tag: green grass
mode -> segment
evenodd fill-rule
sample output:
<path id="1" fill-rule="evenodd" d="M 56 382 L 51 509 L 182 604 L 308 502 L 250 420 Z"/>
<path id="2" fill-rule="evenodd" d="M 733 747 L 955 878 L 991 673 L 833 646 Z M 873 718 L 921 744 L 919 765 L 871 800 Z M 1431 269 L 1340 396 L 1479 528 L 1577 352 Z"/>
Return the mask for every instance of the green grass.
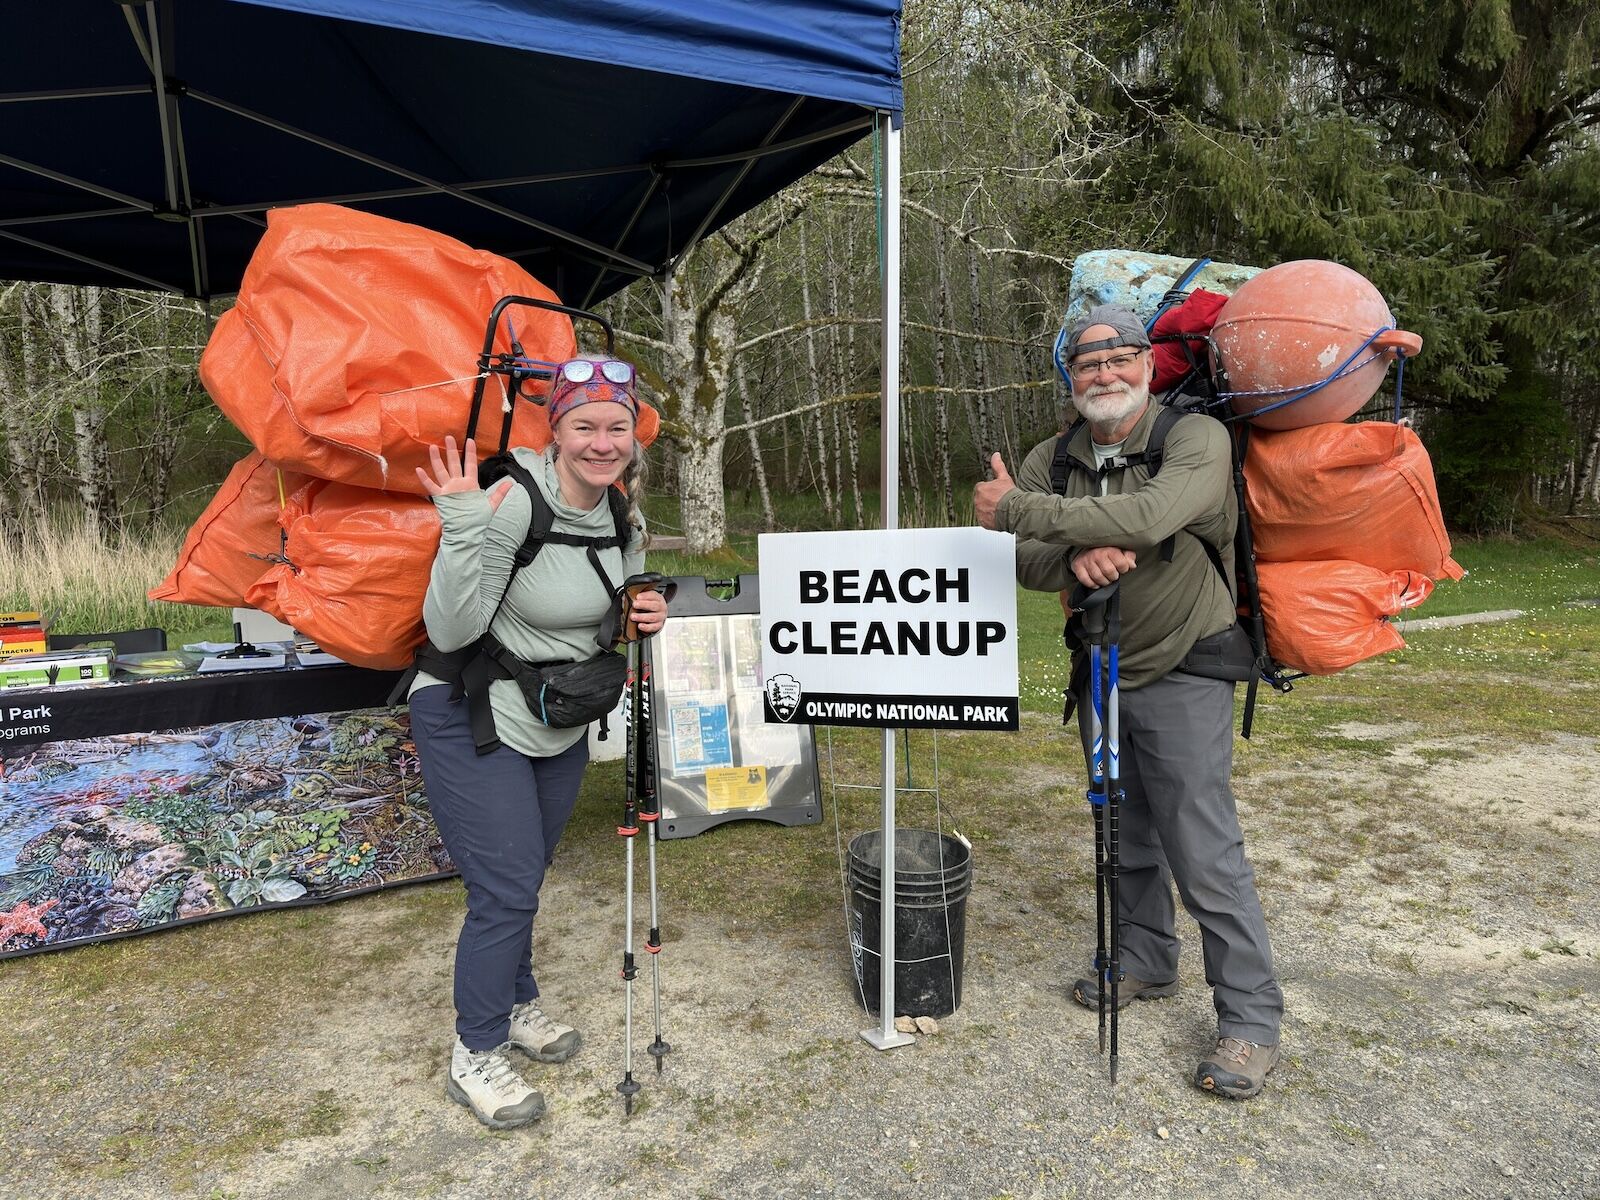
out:
<path id="1" fill-rule="evenodd" d="M 1482 539 L 1457 541 L 1452 555 L 1469 572 L 1460 582 L 1442 581 L 1415 615 L 1427 617 L 1509 609 L 1535 610 L 1561 605 L 1570 600 L 1600 598 L 1600 547 L 1581 548 L 1549 537 L 1532 540 Z"/>

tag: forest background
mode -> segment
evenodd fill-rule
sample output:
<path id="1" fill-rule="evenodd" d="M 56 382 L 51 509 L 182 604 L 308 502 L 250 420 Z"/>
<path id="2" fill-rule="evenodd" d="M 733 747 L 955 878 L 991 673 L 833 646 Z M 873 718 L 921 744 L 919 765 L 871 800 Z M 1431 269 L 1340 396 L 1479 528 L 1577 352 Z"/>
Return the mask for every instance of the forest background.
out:
<path id="1" fill-rule="evenodd" d="M 1305 257 L 1335 259 L 1369 276 L 1426 349 L 1405 375 L 1407 406 L 1432 453 L 1449 522 L 1461 532 L 1512 532 L 1530 512 L 1592 513 L 1600 496 L 1600 0 L 1352 0 L 1339 6 L 1248 0 L 908 0 L 905 11 L 903 524 L 960 523 L 985 448 L 1000 448 L 1010 461 L 1059 426 L 1066 393 L 1049 360 L 1076 254 L 1116 246 L 1265 266 Z M 766 528 L 785 528 L 785 498 L 809 493 L 805 518 L 839 528 L 874 524 L 879 463 L 879 205 L 873 146 L 863 142 L 704 242 L 670 278 L 642 281 L 606 304 L 665 419 L 653 482 L 655 531 L 684 533 L 690 553 L 708 554 L 728 544 L 730 502 Z M 194 364 L 223 308 L 150 293 L 0 282 L 0 531 L 10 546 L 74 531 L 113 546 L 171 546 L 247 446 L 200 389 Z"/>

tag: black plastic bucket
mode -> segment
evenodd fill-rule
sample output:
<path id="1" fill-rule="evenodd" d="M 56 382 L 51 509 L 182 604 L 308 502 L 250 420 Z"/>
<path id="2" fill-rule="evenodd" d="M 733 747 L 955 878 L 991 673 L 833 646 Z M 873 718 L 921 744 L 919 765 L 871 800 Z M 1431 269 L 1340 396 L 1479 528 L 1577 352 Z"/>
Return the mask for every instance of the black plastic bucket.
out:
<path id="1" fill-rule="evenodd" d="M 971 887 L 971 849 L 964 841 L 928 830 L 898 828 L 895 833 L 895 1015 L 946 1017 L 959 1007 L 964 961 L 966 903 Z M 880 1003 L 880 937 L 882 898 L 882 832 L 874 830 L 855 836 L 848 848 L 851 950 L 859 998 L 869 1013 L 878 1014 Z"/>

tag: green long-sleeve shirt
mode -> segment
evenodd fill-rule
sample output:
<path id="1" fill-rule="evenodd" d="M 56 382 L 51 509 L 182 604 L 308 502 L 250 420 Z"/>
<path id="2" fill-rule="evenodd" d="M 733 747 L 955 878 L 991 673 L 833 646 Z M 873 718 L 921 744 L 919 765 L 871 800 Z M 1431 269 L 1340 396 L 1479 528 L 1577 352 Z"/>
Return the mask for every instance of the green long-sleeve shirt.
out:
<path id="1" fill-rule="evenodd" d="M 442 652 L 463 648 L 490 630 L 516 656 L 534 662 L 588 659 L 598 652 L 595 638 L 611 601 L 582 547 L 549 543 L 507 586 L 514 560 L 532 521 L 532 502 L 524 488 L 514 485 L 498 508 L 491 510 L 485 491 L 451 493 L 434 498 L 443 529 L 422 610 L 429 639 Z M 585 728 L 552 729 L 535 718 L 515 680 L 496 680 L 490 686 L 491 707 L 499 740 L 526 755 L 543 757 L 558 754 L 586 734 Z M 606 497 L 586 512 L 563 502 L 553 460 L 548 454 L 519 448 L 513 454 L 532 476 L 554 513 L 553 531 L 591 537 L 613 536 L 616 530 Z M 636 527 L 626 553 L 618 547 L 599 551 L 599 559 L 615 587 L 644 568 L 644 529 Z M 420 671 L 410 691 L 442 682 Z"/>
<path id="2" fill-rule="evenodd" d="M 1192 414 L 1181 419 L 1168 430 L 1160 471 L 1152 478 L 1147 467 L 1134 467 L 1107 474 L 1107 495 L 1101 496 L 1093 474 L 1069 470 L 1065 497 L 1052 494 L 1051 467 L 1057 440 L 1054 436 L 1031 450 L 1014 476 L 1017 487 L 1000 499 L 997 526 L 1018 536 L 1018 582 L 1031 589 L 1056 591 L 1076 584 L 1068 563 L 1075 551 L 1109 545 L 1136 552 L 1137 566 L 1121 578 L 1120 684 L 1131 691 L 1155 681 L 1174 669 L 1197 640 L 1223 631 L 1235 620 L 1234 599 L 1199 539 L 1217 548 L 1230 578 L 1233 571 L 1233 538 L 1238 510 L 1231 484 L 1231 450 L 1225 428 L 1215 420 Z M 1152 402 L 1123 442 L 1123 453 L 1131 455 L 1145 450 L 1158 406 Z M 1086 465 L 1095 462 L 1086 423 L 1069 444 L 1069 452 Z M 1163 563 L 1159 546 L 1173 534 L 1173 560 Z"/>

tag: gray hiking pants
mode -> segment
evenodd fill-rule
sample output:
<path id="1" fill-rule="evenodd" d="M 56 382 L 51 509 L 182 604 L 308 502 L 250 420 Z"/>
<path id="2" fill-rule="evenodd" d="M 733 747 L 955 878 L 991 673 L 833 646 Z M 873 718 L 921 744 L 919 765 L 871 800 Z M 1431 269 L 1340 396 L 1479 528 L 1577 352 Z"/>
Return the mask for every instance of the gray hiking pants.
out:
<path id="1" fill-rule="evenodd" d="M 1175 880 L 1185 908 L 1201 927 L 1206 980 L 1212 988 L 1220 1036 L 1276 1045 L 1284 1001 L 1273 971 L 1269 939 L 1230 788 L 1234 684 L 1176 672 L 1135 691 L 1120 691 L 1120 771 L 1125 797 L 1119 809 L 1120 839 L 1119 903 L 1121 964 L 1124 972 L 1155 983 L 1177 977 L 1180 942 L 1175 933 L 1171 883 Z M 1087 760 L 1090 738 L 1090 698 L 1079 697 L 1079 721 Z"/>

